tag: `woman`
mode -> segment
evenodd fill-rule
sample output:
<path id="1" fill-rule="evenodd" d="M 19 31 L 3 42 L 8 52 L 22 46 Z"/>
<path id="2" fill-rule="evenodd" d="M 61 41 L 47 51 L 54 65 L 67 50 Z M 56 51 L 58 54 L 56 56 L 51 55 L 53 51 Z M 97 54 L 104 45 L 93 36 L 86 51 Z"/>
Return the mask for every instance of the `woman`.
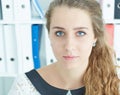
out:
<path id="1" fill-rule="evenodd" d="M 54 0 L 50 5 L 50 6 L 46 14 L 47 24 L 47 28 L 49 32 L 49 36 L 54 54 L 57 60 L 57 62 L 50 65 L 44 67 L 38 70 L 32 70 L 28 72 L 16 80 L 9 94 L 10 95 L 14 95 L 13 92 L 16 95 L 119 95 L 119 81 L 113 60 L 113 51 L 109 46 L 107 43 L 105 34 L 106 35 L 102 18 L 102 11 L 101 11 L 99 3 L 95 0 Z"/>

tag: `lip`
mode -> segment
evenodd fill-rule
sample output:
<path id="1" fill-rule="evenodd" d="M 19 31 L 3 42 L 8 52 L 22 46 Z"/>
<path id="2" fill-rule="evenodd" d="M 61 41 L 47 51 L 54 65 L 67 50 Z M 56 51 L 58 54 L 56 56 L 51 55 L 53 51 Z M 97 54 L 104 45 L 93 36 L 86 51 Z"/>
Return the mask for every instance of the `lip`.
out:
<path id="1" fill-rule="evenodd" d="M 73 60 L 79 57 L 77 56 L 64 56 L 62 57 L 66 60 Z"/>

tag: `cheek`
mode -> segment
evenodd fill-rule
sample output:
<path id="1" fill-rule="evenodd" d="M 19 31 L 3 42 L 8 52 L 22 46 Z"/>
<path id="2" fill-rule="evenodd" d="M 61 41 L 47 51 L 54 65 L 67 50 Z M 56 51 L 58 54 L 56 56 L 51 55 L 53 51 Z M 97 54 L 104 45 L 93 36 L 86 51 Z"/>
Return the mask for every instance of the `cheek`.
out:
<path id="1" fill-rule="evenodd" d="M 51 44 L 53 52 L 55 56 L 61 53 L 62 53 L 62 47 L 64 47 L 60 44 L 62 43 L 60 43 L 57 41 L 58 42 L 54 41 L 51 41 Z"/>
<path id="2" fill-rule="evenodd" d="M 81 42 L 81 45 L 79 45 L 80 54 L 81 53 L 87 57 L 89 57 L 90 53 L 91 55 L 92 47 L 92 42 L 88 41 L 85 41 Z"/>

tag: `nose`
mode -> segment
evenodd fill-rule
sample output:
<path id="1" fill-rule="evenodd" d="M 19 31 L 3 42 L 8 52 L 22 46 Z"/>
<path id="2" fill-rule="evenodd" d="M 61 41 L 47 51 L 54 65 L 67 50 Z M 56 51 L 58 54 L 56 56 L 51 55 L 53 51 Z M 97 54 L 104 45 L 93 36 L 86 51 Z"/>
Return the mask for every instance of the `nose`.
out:
<path id="1" fill-rule="evenodd" d="M 70 52 L 74 50 L 76 46 L 75 43 L 75 41 L 73 37 L 68 37 L 67 39 L 66 37 L 65 44 L 65 50 Z"/>

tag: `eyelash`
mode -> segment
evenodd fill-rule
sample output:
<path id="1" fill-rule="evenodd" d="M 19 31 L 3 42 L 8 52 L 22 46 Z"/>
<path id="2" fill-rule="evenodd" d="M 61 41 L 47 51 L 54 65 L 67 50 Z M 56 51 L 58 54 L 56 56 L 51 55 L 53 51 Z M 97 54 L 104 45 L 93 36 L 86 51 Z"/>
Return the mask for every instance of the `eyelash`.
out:
<path id="1" fill-rule="evenodd" d="M 61 31 L 57 31 L 55 32 L 56 36 L 58 36 L 59 37 L 64 35 L 65 33 Z"/>
<path id="2" fill-rule="evenodd" d="M 82 31 L 79 31 L 75 34 L 78 36 L 82 36 L 86 35 L 86 33 Z"/>
<path id="3" fill-rule="evenodd" d="M 55 34 L 56 36 L 60 37 L 65 35 L 65 33 L 61 31 L 56 31 Z M 82 31 L 79 31 L 75 34 L 78 36 L 82 36 L 86 35 L 86 33 Z"/>

